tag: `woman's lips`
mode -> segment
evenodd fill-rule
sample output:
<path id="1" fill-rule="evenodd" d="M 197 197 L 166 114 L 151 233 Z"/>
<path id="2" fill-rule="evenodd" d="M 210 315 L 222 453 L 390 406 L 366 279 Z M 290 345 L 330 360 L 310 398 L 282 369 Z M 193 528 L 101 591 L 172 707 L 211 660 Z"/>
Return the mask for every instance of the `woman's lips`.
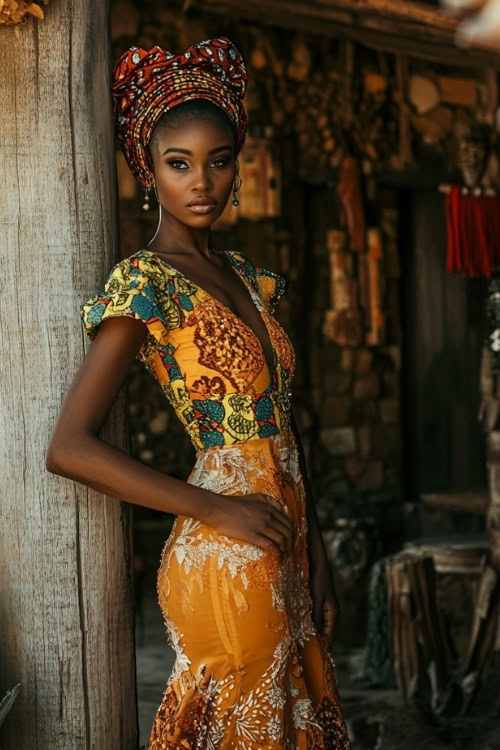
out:
<path id="1" fill-rule="evenodd" d="M 198 214 L 206 214 L 212 212 L 216 207 L 215 202 L 210 204 L 194 204 L 187 207 L 192 211 Z"/>

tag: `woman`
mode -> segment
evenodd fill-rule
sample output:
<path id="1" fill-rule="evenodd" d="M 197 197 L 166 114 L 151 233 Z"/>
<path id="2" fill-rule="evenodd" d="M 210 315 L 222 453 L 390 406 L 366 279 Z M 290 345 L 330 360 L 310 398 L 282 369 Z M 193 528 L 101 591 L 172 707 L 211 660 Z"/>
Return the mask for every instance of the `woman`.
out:
<path id="1" fill-rule="evenodd" d="M 284 279 L 268 269 L 256 267 L 241 253 L 211 247 L 210 226 L 223 212 L 231 192 L 237 206 L 237 157 L 245 138 L 247 122 L 243 102 L 247 80 L 243 60 L 231 41 L 223 37 L 201 42 L 177 57 L 156 47 L 148 52 L 133 47 L 121 57 L 114 71 L 113 90 L 117 129 L 128 163 L 147 195 L 153 186 L 160 206 L 159 228 L 148 246 L 116 264 L 110 271 L 103 292 L 92 296 L 80 310 L 85 330 L 93 343 L 67 396 L 50 444 L 47 468 L 120 499 L 177 515 L 163 550 L 156 584 L 169 640 L 177 657 L 151 732 L 148 750 L 171 748 L 350 748 L 330 652 L 338 606 L 306 474 L 303 455 L 289 403 L 289 385 L 294 373 L 294 353 L 290 340 L 271 313 L 284 291 Z M 100 440 L 97 435 L 135 357 L 144 363 L 157 379 L 196 448 L 196 463 L 186 483 L 144 465 Z M 67 449 L 77 436 L 78 452 Z"/>

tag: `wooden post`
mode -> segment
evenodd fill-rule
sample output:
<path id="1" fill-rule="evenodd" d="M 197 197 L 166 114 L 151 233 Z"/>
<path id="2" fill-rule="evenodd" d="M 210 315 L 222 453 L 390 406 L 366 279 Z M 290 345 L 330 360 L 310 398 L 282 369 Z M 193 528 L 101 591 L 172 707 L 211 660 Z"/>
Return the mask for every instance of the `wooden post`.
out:
<path id="1" fill-rule="evenodd" d="M 29 20 L 16 29 L 0 27 L 0 186 L 0 440 L 0 696 L 19 682 L 22 688 L 2 729 L 1 750 L 137 750 L 137 723 L 134 658 L 130 507 L 46 471 L 45 460 L 50 434 L 65 393 L 85 354 L 85 341 L 78 310 L 88 294 L 102 287 L 106 272 L 118 259 L 114 157 L 110 101 L 109 0 L 80 2 L 52 0 L 45 9 L 45 21 Z M 125 431 L 123 402 L 118 400 L 101 437 L 123 448 Z"/>

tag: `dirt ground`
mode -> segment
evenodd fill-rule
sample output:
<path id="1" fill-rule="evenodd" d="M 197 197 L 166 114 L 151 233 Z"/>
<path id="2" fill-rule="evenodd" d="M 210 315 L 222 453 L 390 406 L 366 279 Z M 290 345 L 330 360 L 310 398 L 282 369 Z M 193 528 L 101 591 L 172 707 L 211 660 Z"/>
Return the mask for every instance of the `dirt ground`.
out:
<path id="1" fill-rule="evenodd" d="M 373 688 L 363 678 L 364 650 L 360 648 L 345 648 L 337 641 L 334 645 L 334 656 L 346 721 L 354 750 L 500 750 L 500 718 L 495 718 L 495 706 L 500 698 L 500 656 L 490 665 L 470 714 L 464 717 L 449 716 L 437 719 L 428 712 L 413 706 L 405 706 L 398 691 Z M 149 732 L 175 658 L 165 639 L 165 630 L 158 604 L 153 580 L 144 584 L 145 593 L 136 626 L 138 697 L 140 740 L 140 749 L 146 748 Z"/>
<path id="2" fill-rule="evenodd" d="M 466 716 L 452 716 L 434 717 L 429 710 L 411 705 L 405 705 L 399 692 L 395 690 L 383 690 L 371 687 L 362 677 L 365 650 L 359 649 L 341 653 L 341 645 L 337 643 L 335 660 L 345 714 L 354 750 L 500 750 L 500 718 L 495 717 L 495 704 L 500 697 L 500 657 L 491 664 L 470 714 Z"/>

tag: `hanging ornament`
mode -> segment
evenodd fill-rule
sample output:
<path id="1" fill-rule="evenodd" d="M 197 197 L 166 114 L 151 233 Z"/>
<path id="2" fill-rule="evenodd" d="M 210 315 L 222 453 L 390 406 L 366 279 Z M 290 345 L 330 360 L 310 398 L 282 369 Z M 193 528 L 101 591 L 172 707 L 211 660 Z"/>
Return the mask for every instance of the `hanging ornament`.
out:
<path id="1" fill-rule="evenodd" d="M 447 272 L 459 271 L 465 277 L 491 277 L 493 270 L 500 262 L 500 197 L 489 179 L 487 169 L 492 150 L 491 134 L 488 128 L 472 123 L 463 124 L 457 145 L 457 165 L 462 174 L 462 185 L 441 185 L 439 189 L 446 194 L 447 252 Z"/>

